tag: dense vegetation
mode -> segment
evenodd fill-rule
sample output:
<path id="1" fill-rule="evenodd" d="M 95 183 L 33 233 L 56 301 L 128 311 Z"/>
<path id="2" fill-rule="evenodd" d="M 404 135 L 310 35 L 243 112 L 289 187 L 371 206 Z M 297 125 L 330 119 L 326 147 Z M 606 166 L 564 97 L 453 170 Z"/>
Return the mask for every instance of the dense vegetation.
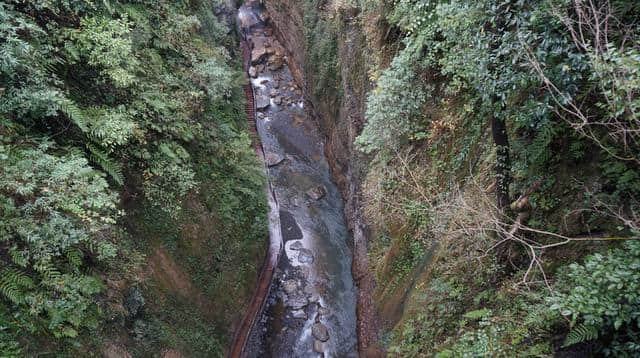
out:
<path id="1" fill-rule="evenodd" d="M 354 155 L 351 169 L 365 166 L 362 179 L 365 217 L 374 230 L 368 259 L 379 283 L 375 299 L 385 325 L 380 344 L 394 357 L 522 356 L 637 356 L 640 352 L 640 301 L 637 294 L 638 244 L 640 233 L 640 50 L 639 3 L 627 0 L 591 1 L 555 0 L 520 1 L 336 0 L 329 2 L 306 0 L 304 13 L 305 51 L 311 84 L 326 83 L 325 90 L 314 88 L 313 96 L 322 101 L 343 103 L 345 113 L 334 114 L 344 121 L 353 121 L 354 102 L 361 100 L 365 123 L 354 144 L 366 157 Z M 361 61 L 365 62 L 366 73 L 353 73 Z M 352 98 L 350 92 L 367 92 L 363 99 Z M 327 29 L 328 36 L 318 38 L 317 29 Z M 333 89 L 339 82 L 344 92 Z M 356 122 L 348 128 L 361 130 Z"/>
<path id="2" fill-rule="evenodd" d="M 235 49 L 235 39 L 223 17 L 217 18 L 213 11 L 226 12 L 223 1 L 124 1 L 49 0 L 45 1 L 0 1 L 0 357 L 49 352 L 85 355 L 111 338 L 141 355 L 156 354 L 165 349 L 177 349 L 190 356 L 209 356 L 221 354 L 231 319 L 235 319 L 251 285 L 255 264 L 265 233 L 263 180 L 245 131 L 239 65 L 227 49 Z M 156 273 L 148 274 L 149 262 L 165 259 L 165 250 L 184 267 L 199 296 L 185 298 L 167 291 Z M 138 286 L 146 295 L 146 314 L 122 305 L 122 297 L 139 296 Z M 223 312 L 205 318 L 189 303 L 197 301 L 198 310 Z M 216 298 L 216 308 L 207 306 L 200 297 Z M 118 339 L 126 329 L 135 339 Z M 189 245 L 200 245 L 188 252 Z"/>
<path id="3" fill-rule="evenodd" d="M 634 1 L 428 1 L 400 0 L 362 4 L 366 12 L 388 12 L 384 24 L 403 41 L 386 70 L 382 71 L 366 104 L 367 123 L 356 143 L 365 151 L 378 153 L 374 165 L 389 168 L 388 159 L 405 156 L 404 176 L 389 169 L 386 175 L 370 176 L 370 182 L 385 185 L 373 194 L 384 208 L 387 194 L 406 192 L 405 208 L 396 214 L 406 218 L 402 236 L 413 234 L 427 245 L 434 239 L 438 242 L 432 275 L 425 279 L 426 293 L 417 300 L 427 307 L 413 312 L 424 317 L 405 321 L 391 350 L 402 356 L 483 356 L 547 355 L 560 350 L 615 356 L 634 356 L 640 353 L 638 334 L 640 307 L 636 285 L 638 264 L 637 242 L 632 241 L 606 255 L 596 254 L 565 268 L 559 268 L 567 257 L 580 261 L 580 255 L 604 246 L 595 243 L 638 238 L 640 186 L 639 105 L 640 31 L 636 23 L 640 8 Z M 422 255 L 407 245 L 409 254 L 400 254 L 398 261 L 408 260 L 407 269 L 419 264 Z M 570 332 L 562 345 L 553 336 L 565 329 L 561 317 L 566 317 Z M 478 267 L 470 268 L 459 262 L 475 259 Z M 427 146 L 428 159 L 416 153 Z M 437 171 L 421 169 L 419 165 L 436 166 Z M 496 191 L 495 201 L 484 193 Z"/>

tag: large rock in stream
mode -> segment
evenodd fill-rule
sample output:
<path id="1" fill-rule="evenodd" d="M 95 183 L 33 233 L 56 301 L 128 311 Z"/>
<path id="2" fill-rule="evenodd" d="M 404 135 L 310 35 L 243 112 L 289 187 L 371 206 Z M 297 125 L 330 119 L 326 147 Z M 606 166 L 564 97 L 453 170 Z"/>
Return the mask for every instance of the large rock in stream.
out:
<path id="1" fill-rule="evenodd" d="M 286 305 L 292 308 L 292 310 L 297 310 L 302 309 L 307 306 L 309 302 L 308 298 L 303 295 L 299 294 L 298 295 L 294 295 L 287 298 Z"/>
<path id="2" fill-rule="evenodd" d="M 326 194 L 326 188 L 323 186 L 318 186 L 308 190 L 306 193 L 308 196 L 315 200 L 319 200 L 323 198 Z"/>
<path id="3" fill-rule="evenodd" d="M 310 250 L 303 248 L 299 250 L 298 255 L 298 261 L 303 264 L 309 264 L 313 263 L 314 259 L 313 253 Z"/>
<path id="4" fill-rule="evenodd" d="M 314 338 L 322 342 L 325 342 L 329 340 L 329 333 L 327 328 L 324 324 L 317 322 L 319 323 L 315 323 L 312 327 L 312 334 Z"/>
<path id="5" fill-rule="evenodd" d="M 265 152 L 265 162 L 268 167 L 272 167 L 276 166 L 284 161 L 285 157 L 281 154 L 273 152 Z"/>
<path id="6" fill-rule="evenodd" d="M 268 39 L 263 37 L 259 37 L 253 39 L 254 46 L 251 52 L 251 63 L 255 65 L 261 62 L 269 56 L 275 53 L 275 49 L 271 45 Z"/>
<path id="7" fill-rule="evenodd" d="M 267 109 L 270 105 L 270 99 L 268 96 L 260 94 L 256 94 L 255 101 L 257 110 L 263 110 Z"/>

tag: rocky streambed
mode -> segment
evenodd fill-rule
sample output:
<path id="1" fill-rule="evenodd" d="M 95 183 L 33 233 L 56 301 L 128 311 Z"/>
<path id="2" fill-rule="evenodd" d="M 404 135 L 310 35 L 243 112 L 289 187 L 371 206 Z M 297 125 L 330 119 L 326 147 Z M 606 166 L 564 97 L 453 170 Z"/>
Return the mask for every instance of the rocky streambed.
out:
<path id="1" fill-rule="evenodd" d="M 251 332 L 244 354 L 249 357 L 357 357 L 356 318 L 356 290 L 351 273 L 352 257 L 346 225 L 343 213 L 344 207 L 339 191 L 332 180 L 318 127 L 305 110 L 303 93 L 292 77 L 284 50 L 275 38 L 264 13 L 257 1 L 247 1 L 239 11 L 240 28 L 251 48 L 251 57 L 248 71 L 254 90 L 256 109 L 256 127 L 264 151 L 269 179 L 280 209 L 280 229 L 284 243 L 284 250 L 277 265 L 264 310 Z"/>

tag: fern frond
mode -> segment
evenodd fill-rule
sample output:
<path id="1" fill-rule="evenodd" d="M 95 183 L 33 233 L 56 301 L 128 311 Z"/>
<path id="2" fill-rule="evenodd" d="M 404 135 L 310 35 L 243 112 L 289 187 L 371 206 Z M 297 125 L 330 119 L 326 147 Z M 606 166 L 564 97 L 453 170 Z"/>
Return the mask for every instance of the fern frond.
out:
<path id="1" fill-rule="evenodd" d="M 89 120 L 84 114 L 82 110 L 71 100 L 67 100 L 61 104 L 60 109 L 70 120 L 80 128 L 83 133 L 89 133 L 89 128 L 88 124 Z"/>
<path id="2" fill-rule="evenodd" d="M 69 264 L 74 270 L 78 270 L 82 265 L 83 261 L 83 256 L 82 252 L 78 249 L 75 249 L 67 251 L 66 256 Z"/>
<path id="3" fill-rule="evenodd" d="M 19 251 L 16 247 L 12 247 L 9 251 L 9 257 L 10 255 L 12 261 L 17 265 L 24 268 L 28 265 L 29 261 L 22 251 Z"/>
<path id="4" fill-rule="evenodd" d="M 49 281 L 49 282 L 58 280 L 62 275 L 60 271 L 50 262 L 40 263 L 34 266 L 35 270 L 42 275 L 45 281 Z"/>
<path id="5" fill-rule="evenodd" d="M 584 342 L 596 339 L 600 335 L 596 327 L 590 326 L 583 324 L 579 324 L 572 329 L 566 337 L 564 342 L 563 347 L 567 347 L 575 344 Z"/>
<path id="6" fill-rule="evenodd" d="M 20 303 L 25 299 L 23 294 L 16 284 L 9 281 L 2 280 L 0 283 L 0 294 L 8 299 L 12 302 L 16 304 Z"/>
<path id="7" fill-rule="evenodd" d="M 33 288 L 34 284 L 33 280 L 23 272 L 12 268 L 5 268 L 0 274 L 0 293 L 12 302 L 17 304 L 22 302 L 24 299 L 25 289 Z"/>
<path id="8" fill-rule="evenodd" d="M 91 144 L 87 144 L 87 147 L 91 153 L 91 159 L 103 169 L 107 173 L 112 177 L 114 181 L 120 185 L 124 185 L 124 177 L 122 169 L 122 165 L 118 163 L 112 159 L 104 152 Z"/>

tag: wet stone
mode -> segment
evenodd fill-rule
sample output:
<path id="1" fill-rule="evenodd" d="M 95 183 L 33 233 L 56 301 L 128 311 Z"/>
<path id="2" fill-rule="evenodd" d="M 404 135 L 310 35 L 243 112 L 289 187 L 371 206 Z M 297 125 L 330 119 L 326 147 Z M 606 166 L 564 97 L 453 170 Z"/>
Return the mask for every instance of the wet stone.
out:
<path id="1" fill-rule="evenodd" d="M 272 98 L 277 96 L 277 90 L 275 89 L 271 89 L 269 94 Z"/>
<path id="2" fill-rule="evenodd" d="M 258 46 L 262 45 L 262 47 L 257 47 L 252 50 L 251 57 L 251 63 L 253 64 L 257 64 L 263 60 L 265 58 L 274 52 L 274 50 L 264 45 L 264 43 L 260 43 Z"/>
<path id="3" fill-rule="evenodd" d="M 296 310 L 292 311 L 292 317 L 298 319 L 305 319 L 305 321 L 308 317 L 305 311 L 301 309 L 300 310 Z"/>
<path id="4" fill-rule="evenodd" d="M 283 100 L 282 101 L 282 97 L 278 96 L 279 97 L 275 97 L 274 102 L 277 105 L 281 105 Z"/>
<path id="5" fill-rule="evenodd" d="M 324 324 L 320 323 L 315 323 L 312 327 L 312 334 L 314 338 L 320 341 L 325 342 L 329 340 L 329 333 L 327 328 Z"/>
<path id="6" fill-rule="evenodd" d="M 270 105 L 270 99 L 266 96 L 261 95 L 257 95 L 255 99 L 256 104 L 256 108 L 259 110 L 263 110 L 269 107 Z"/>
<path id="7" fill-rule="evenodd" d="M 278 55 L 274 56 L 269 60 L 268 68 L 272 71 L 276 71 L 283 67 L 284 63 L 284 60 L 282 56 L 276 56 Z"/>
<path id="8" fill-rule="evenodd" d="M 323 186 L 317 186 L 307 191 L 306 194 L 310 197 L 315 200 L 319 200 L 323 198 L 326 194 L 326 188 Z"/>
<path id="9" fill-rule="evenodd" d="M 317 340 L 314 340 L 313 347 L 314 351 L 318 353 L 323 353 L 324 351 L 324 345 L 321 341 Z"/>
<path id="10" fill-rule="evenodd" d="M 249 69 L 249 76 L 253 78 L 257 77 L 257 68 L 253 66 L 252 65 Z"/>
<path id="11" fill-rule="evenodd" d="M 283 283 L 283 288 L 285 292 L 289 295 L 292 295 L 297 290 L 298 286 L 297 282 L 296 281 L 291 279 L 292 280 L 288 280 Z"/>
<path id="12" fill-rule="evenodd" d="M 290 249 L 293 250 L 299 250 L 303 248 L 303 245 L 301 241 L 296 241 L 290 245 Z"/>
<path id="13" fill-rule="evenodd" d="M 265 155 L 265 162 L 269 168 L 277 165 L 283 162 L 285 158 L 284 157 L 284 156 L 278 153 L 270 152 L 266 152 Z"/>
<path id="14" fill-rule="evenodd" d="M 314 260 L 313 253 L 309 250 L 303 248 L 299 250 L 298 257 L 298 261 L 301 263 L 305 264 L 309 264 L 313 262 Z"/>
<path id="15" fill-rule="evenodd" d="M 306 285 L 303 291 L 307 296 L 312 296 L 314 292 L 314 291 L 311 285 Z"/>
<path id="16" fill-rule="evenodd" d="M 286 304 L 294 310 L 298 310 L 303 308 L 307 306 L 309 303 L 308 299 L 305 296 L 301 295 L 296 295 L 288 298 Z"/>
<path id="17" fill-rule="evenodd" d="M 329 314 L 330 312 L 328 308 L 324 307 L 319 307 L 318 309 L 318 313 L 323 316 L 325 316 Z"/>

